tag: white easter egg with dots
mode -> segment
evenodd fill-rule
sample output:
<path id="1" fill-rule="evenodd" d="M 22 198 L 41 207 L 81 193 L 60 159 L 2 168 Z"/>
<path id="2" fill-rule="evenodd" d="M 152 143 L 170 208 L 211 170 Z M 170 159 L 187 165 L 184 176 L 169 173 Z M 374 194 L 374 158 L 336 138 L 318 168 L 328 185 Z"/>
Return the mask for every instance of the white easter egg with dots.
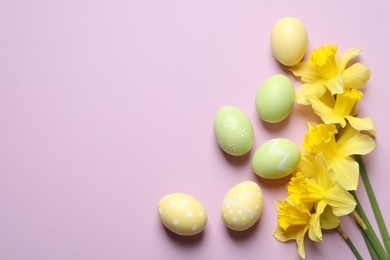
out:
<path id="1" fill-rule="evenodd" d="M 204 228 L 207 222 L 207 215 L 204 206 L 195 198 L 187 194 L 181 193 L 173 193 L 165 196 L 159 200 L 158 207 L 158 212 L 160 219 L 166 228 L 179 235 L 188 236 L 195 235 L 201 232 Z"/>
<path id="2" fill-rule="evenodd" d="M 260 217 L 262 213 L 263 207 L 263 196 L 262 191 L 258 184 L 252 181 L 245 181 L 238 184 L 231 188 L 225 197 L 223 201 L 221 213 L 222 214 L 222 218 L 226 226 L 231 229 L 237 231 L 241 231 L 246 230 L 253 226 L 257 222 Z"/>

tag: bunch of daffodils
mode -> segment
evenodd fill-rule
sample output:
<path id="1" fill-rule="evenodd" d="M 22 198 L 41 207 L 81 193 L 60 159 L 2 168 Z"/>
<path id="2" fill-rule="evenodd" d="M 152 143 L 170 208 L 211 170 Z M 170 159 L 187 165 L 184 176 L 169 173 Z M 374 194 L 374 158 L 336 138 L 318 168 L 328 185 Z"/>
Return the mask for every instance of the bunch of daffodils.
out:
<path id="1" fill-rule="evenodd" d="M 360 51 L 354 48 L 346 52 L 342 57 L 338 57 L 338 47 L 334 45 L 323 45 L 311 53 L 308 62 L 300 62 L 289 70 L 303 82 L 296 95 L 296 101 L 303 105 L 310 105 L 323 122 L 319 124 L 309 122 L 307 132 L 304 138 L 302 154 L 300 164 L 287 185 L 287 196 L 284 200 L 275 202 L 278 212 L 278 225 L 274 233 L 275 238 L 280 241 L 296 240 L 298 247 L 298 254 L 305 259 L 304 240 L 307 233 L 311 241 L 322 242 L 322 230 L 338 229 L 358 259 L 362 258 L 350 239 L 340 228 L 340 217 L 352 213 L 359 224 L 371 255 L 373 259 L 389 259 L 390 239 L 362 162 L 360 156 L 367 154 L 375 148 L 375 132 L 371 117 L 362 118 L 356 117 L 358 110 L 358 103 L 363 96 L 361 88 L 365 86 L 371 75 L 369 68 L 361 63 L 350 64 Z M 383 248 L 372 228 L 354 192 L 357 188 L 360 173 L 363 180 L 377 219 L 387 253 Z"/>

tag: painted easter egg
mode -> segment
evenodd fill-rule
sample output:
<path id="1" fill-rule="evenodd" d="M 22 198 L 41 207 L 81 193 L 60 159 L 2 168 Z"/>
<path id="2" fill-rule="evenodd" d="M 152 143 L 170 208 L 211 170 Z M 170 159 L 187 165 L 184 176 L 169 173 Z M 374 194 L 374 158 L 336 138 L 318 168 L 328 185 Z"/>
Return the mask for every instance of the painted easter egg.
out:
<path id="1" fill-rule="evenodd" d="M 253 127 L 251 122 L 245 113 L 240 109 L 234 106 L 223 106 L 217 111 L 214 122 L 214 132 L 219 145 L 223 151 L 231 155 L 238 156 L 245 154 L 250 151 L 253 145 L 254 139 L 254 132 Z"/>
<path id="2" fill-rule="evenodd" d="M 298 63 L 304 56 L 307 48 L 308 42 L 308 37 L 306 29 L 303 23 L 297 19 L 293 17 L 284 17 L 276 22 L 272 30 L 271 35 L 271 45 L 273 53 L 276 59 L 281 63 L 287 66 L 292 66 Z"/>
<path id="3" fill-rule="evenodd" d="M 277 139 L 272 139 L 264 143 L 257 149 L 252 158 L 252 168 L 255 173 L 261 177 L 268 179 L 276 179 L 284 177 L 288 175 L 294 171 L 298 165 L 301 157 L 300 149 L 296 143 L 288 139 L 282 138 L 275 138 Z"/>
<path id="4" fill-rule="evenodd" d="M 241 231 L 246 230 L 253 226 L 257 222 L 260 217 L 262 213 L 263 207 L 263 196 L 262 191 L 258 184 L 252 181 L 244 181 L 232 187 L 226 195 L 223 201 L 221 213 L 222 214 L 222 218 L 226 226 L 231 229 L 237 231 Z"/>
<path id="5" fill-rule="evenodd" d="M 260 118 L 265 121 L 269 123 L 276 123 L 281 121 L 287 117 L 290 113 L 294 104 L 295 96 L 295 90 L 291 80 L 287 77 L 281 74 L 277 74 L 268 78 L 262 83 L 257 92 L 255 102 L 257 112 Z"/>
<path id="6" fill-rule="evenodd" d="M 175 233 L 179 235 L 188 236 L 195 235 L 199 233 L 204 229 L 207 222 L 207 215 L 205 209 L 201 203 L 195 198 L 187 194 L 181 193 L 173 193 L 165 196 L 159 200 L 158 205 L 158 213 L 161 220 L 165 227 Z"/>

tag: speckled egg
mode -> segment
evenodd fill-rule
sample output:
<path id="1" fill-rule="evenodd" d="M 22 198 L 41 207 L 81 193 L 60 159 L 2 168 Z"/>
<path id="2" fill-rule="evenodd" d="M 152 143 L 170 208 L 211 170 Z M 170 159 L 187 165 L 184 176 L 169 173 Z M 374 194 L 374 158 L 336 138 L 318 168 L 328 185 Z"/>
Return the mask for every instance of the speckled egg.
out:
<path id="1" fill-rule="evenodd" d="M 167 195 L 160 199 L 158 205 L 158 213 L 161 220 L 165 227 L 175 233 L 179 235 L 188 236 L 195 235 L 199 233 L 205 228 L 207 221 L 207 215 L 205 209 L 201 203 L 195 198 L 187 194 L 181 193 L 174 193 Z"/>
<path id="2" fill-rule="evenodd" d="M 222 218 L 226 226 L 231 229 L 237 231 L 241 231 L 246 230 L 253 226 L 257 222 L 260 217 L 262 213 L 263 207 L 263 196 L 262 191 L 258 184 L 252 181 L 245 181 L 238 184 L 231 188 L 225 197 L 223 201 L 221 213 L 222 214 Z"/>
<path id="3" fill-rule="evenodd" d="M 297 19 L 293 17 L 284 17 L 277 21 L 272 30 L 271 35 L 271 45 L 273 53 L 277 60 L 281 63 L 287 66 L 292 66 L 298 63 L 304 56 L 307 48 L 308 42 L 308 37 L 306 29 L 302 22 Z"/>
<path id="4" fill-rule="evenodd" d="M 276 138 L 268 141 L 264 143 L 257 149 L 252 158 L 252 168 L 255 173 L 259 176 L 268 179 L 276 179 L 284 177 L 288 175 L 294 171 L 298 165 L 300 161 L 301 155 L 300 149 L 296 143 L 288 139 L 284 138 Z"/>
<path id="5" fill-rule="evenodd" d="M 234 106 L 223 106 L 217 111 L 214 122 L 214 132 L 219 145 L 223 151 L 229 154 L 234 156 L 238 156 L 243 155 L 250 151 L 253 145 L 254 139 L 254 132 L 253 127 L 251 122 L 245 113 L 240 109 Z"/>

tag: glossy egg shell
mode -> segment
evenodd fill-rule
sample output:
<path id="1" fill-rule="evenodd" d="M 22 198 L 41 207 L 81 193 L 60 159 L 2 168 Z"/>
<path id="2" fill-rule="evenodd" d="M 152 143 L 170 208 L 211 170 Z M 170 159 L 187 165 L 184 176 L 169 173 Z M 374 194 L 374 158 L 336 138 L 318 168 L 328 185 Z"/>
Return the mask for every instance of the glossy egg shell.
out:
<path id="1" fill-rule="evenodd" d="M 158 205 L 158 212 L 160 219 L 166 228 L 179 235 L 188 236 L 195 235 L 201 232 L 205 228 L 207 221 L 207 216 L 206 211 L 204 207 L 197 199 L 190 195 L 182 193 L 173 193 L 165 196 L 159 200 Z"/>

